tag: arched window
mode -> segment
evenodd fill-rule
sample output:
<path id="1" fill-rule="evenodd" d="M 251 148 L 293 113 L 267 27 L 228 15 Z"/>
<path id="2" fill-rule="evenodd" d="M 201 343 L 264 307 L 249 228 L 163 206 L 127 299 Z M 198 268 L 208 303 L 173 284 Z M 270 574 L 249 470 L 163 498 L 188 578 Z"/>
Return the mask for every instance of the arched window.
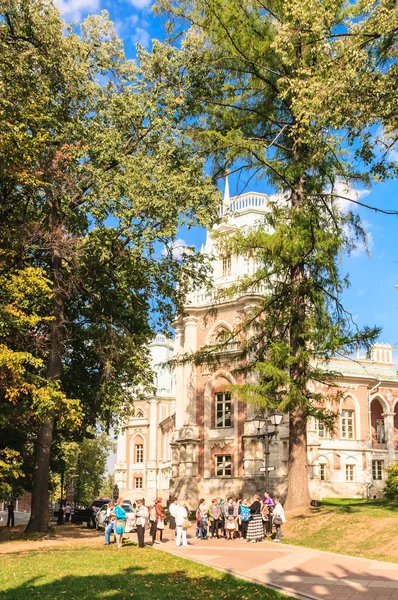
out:
<path id="1" fill-rule="evenodd" d="M 383 414 L 385 410 L 384 400 L 378 397 L 374 397 L 371 401 L 370 407 L 371 417 L 371 426 L 372 446 L 373 448 L 384 449 L 386 445 L 385 426 Z"/>
<path id="2" fill-rule="evenodd" d="M 140 409 L 138 409 L 135 414 L 135 417 L 138 418 L 144 418 L 144 414 L 142 410 Z"/>

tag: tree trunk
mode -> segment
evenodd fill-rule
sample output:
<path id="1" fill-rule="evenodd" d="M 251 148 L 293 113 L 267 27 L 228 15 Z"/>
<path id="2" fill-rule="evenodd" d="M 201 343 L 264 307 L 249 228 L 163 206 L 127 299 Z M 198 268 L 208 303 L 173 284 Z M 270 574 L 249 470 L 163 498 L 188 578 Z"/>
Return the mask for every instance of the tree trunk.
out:
<path id="1" fill-rule="evenodd" d="M 300 408 L 296 408 L 290 412 L 289 419 L 289 446 L 288 469 L 288 490 L 286 500 L 284 505 L 285 509 L 290 510 L 303 505 L 309 506 L 310 501 L 310 497 L 308 485 L 308 469 L 306 417 Z"/>
<path id="2" fill-rule="evenodd" d="M 307 418 L 301 407 L 297 406 L 290 411 L 289 418 L 289 445 L 288 468 L 288 491 L 284 507 L 289 510 L 305 505 L 309 505 L 310 499 L 308 483 L 307 429 Z M 296 358 L 300 357 L 301 353 L 305 348 L 305 341 L 303 336 L 306 326 L 306 298 L 302 285 L 305 278 L 305 265 L 302 261 L 292 266 L 290 275 L 291 285 L 295 291 L 292 302 L 291 313 L 290 344 L 292 356 Z M 299 212 L 302 208 L 304 195 L 303 179 L 298 180 L 296 189 L 292 194 L 292 209 Z M 290 370 L 290 379 L 295 382 L 304 380 L 302 375 L 308 367 L 300 360 L 293 364 Z M 301 390 L 304 395 L 305 390 Z"/>
<path id="3" fill-rule="evenodd" d="M 50 529 L 49 508 L 49 478 L 51 451 L 54 428 L 54 416 L 41 423 L 36 440 L 32 493 L 31 512 L 30 519 L 25 531 L 30 533 L 35 532 L 46 532 Z M 61 274 L 62 260 L 58 250 L 54 249 L 52 254 L 51 269 L 53 284 L 53 312 L 54 320 L 51 331 L 50 342 L 50 353 L 47 374 L 47 380 L 57 381 L 61 376 L 64 320 L 64 296 L 61 284 Z"/>
<path id="4" fill-rule="evenodd" d="M 53 434 L 54 423 L 54 419 L 49 419 L 41 425 L 37 437 L 35 455 L 35 465 L 34 469 L 30 519 L 25 531 L 30 533 L 35 532 L 44 532 L 48 531 L 50 527 L 49 516 L 49 473 L 50 457 Z"/>

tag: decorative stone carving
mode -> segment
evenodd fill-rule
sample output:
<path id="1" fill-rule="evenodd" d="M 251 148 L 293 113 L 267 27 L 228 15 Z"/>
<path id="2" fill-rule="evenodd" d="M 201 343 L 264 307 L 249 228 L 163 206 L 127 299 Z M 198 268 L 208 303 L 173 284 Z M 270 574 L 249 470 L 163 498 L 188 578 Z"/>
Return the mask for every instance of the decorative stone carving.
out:
<path id="1" fill-rule="evenodd" d="M 234 441 L 232 440 L 227 440 L 223 441 L 214 441 L 210 446 L 211 450 L 212 449 L 218 446 L 221 450 L 225 448 L 224 447 L 228 446 L 232 448 L 234 448 Z"/>
<path id="2" fill-rule="evenodd" d="M 206 331 L 208 328 L 208 322 L 205 320 L 203 320 L 200 326 L 200 329 L 204 331 Z"/>
<path id="3" fill-rule="evenodd" d="M 199 435 L 198 428 L 196 424 L 191 422 L 188 422 L 184 424 L 184 425 L 180 430 L 179 432 L 178 441 L 185 440 L 199 440 Z"/>
<path id="4" fill-rule="evenodd" d="M 233 319 L 233 323 L 236 325 L 240 325 L 242 322 L 242 317 L 240 315 L 236 315 Z"/>

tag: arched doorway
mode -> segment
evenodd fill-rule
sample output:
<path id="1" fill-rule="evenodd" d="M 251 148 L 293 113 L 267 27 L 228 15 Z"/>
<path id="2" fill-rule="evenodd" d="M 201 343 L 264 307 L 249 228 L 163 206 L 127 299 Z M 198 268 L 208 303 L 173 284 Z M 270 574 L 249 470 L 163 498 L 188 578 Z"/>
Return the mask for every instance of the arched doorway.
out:
<path id="1" fill-rule="evenodd" d="M 372 449 L 386 449 L 386 443 L 385 424 L 383 415 L 384 411 L 384 407 L 377 397 L 372 399 L 370 407 L 371 411 L 371 431 Z"/>

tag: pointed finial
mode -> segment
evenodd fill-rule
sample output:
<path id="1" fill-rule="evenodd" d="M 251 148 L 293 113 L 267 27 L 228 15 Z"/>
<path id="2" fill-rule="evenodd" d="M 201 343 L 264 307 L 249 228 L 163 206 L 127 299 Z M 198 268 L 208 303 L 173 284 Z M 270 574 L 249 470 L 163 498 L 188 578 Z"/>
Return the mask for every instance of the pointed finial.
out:
<path id="1" fill-rule="evenodd" d="M 229 182 L 228 178 L 229 172 L 229 170 L 226 170 L 225 183 L 223 202 L 224 209 L 229 208 L 230 200 Z"/>

